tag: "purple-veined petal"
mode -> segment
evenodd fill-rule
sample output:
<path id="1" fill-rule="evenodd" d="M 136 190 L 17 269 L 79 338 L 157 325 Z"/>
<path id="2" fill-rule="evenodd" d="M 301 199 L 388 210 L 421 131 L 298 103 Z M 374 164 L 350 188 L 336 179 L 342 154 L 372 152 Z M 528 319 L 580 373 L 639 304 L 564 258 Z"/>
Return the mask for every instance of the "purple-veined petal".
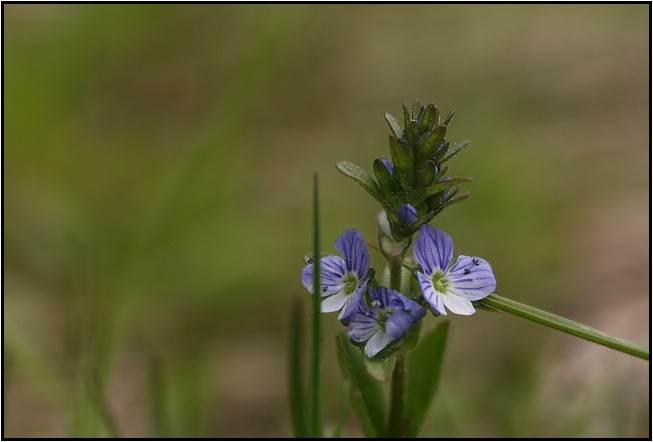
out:
<path id="1" fill-rule="evenodd" d="M 345 304 L 348 300 L 348 296 L 341 292 L 340 292 L 324 298 L 321 303 L 321 312 L 325 313 L 334 312 L 340 310 Z"/>
<path id="2" fill-rule="evenodd" d="M 426 310 L 418 303 L 409 298 L 402 296 L 404 298 L 402 299 L 404 306 L 405 312 L 409 314 L 416 322 L 426 315 Z"/>
<path id="3" fill-rule="evenodd" d="M 422 289 L 424 299 L 428 302 L 432 309 L 433 309 L 439 313 L 445 315 L 447 314 L 445 310 L 442 298 L 442 294 L 438 292 L 434 289 L 433 284 L 430 278 L 422 273 L 417 271 L 418 280 Z"/>
<path id="4" fill-rule="evenodd" d="M 373 357 L 385 348 L 392 342 L 391 338 L 382 330 L 377 330 L 367 342 L 364 349 L 365 354 L 369 358 Z"/>
<path id="5" fill-rule="evenodd" d="M 401 220 L 405 225 L 409 226 L 413 224 L 417 219 L 417 211 L 415 207 L 410 204 L 406 204 L 400 208 L 398 214 Z"/>
<path id="6" fill-rule="evenodd" d="M 369 267 L 369 254 L 361 232 L 355 229 L 351 229 L 343 232 L 335 242 L 335 247 L 344 255 L 347 270 L 355 272 L 359 279 L 363 279 L 367 274 Z"/>
<path id="7" fill-rule="evenodd" d="M 477 258 L 461 255 L 448 272 L 447 277 L 450 283 L 450 291 L 471 301 L 476 301 L 484 298 L 491 294 L 496 288 L 496 281 L 489 263 L 485 260 L 481 258 Z"/>
<path id="8" fill-rule="evenodd" d="M 358 313 L 351 316 L 347 331 L 348 336 L 353 340 L 357 342 L 365 342 L 377 331 L 381 329 L 381 327 L 376 318 Z"/>
<path id="9" fill-rule="evenodd" d="M 417 322 L 410 316 L 401 310 L 388 316 L 385 326 L 385 331 L 390 342 L 393 342 L 404 336 L 413 326 Z"/>
<path id="10" fill-rule="evenodd" d="M 461 315 L 471 315 L 475 313 L 475 309 L 469 300 L 461 296 L 456 295 L 450 292 L 446 294 L 442 295 L 442 301 L 447 309 L 453 313 Z"/>
<path id="11" fill-rule="evenodd" d="M 343 290 L 342 278 L 347 274 L 345 262 L 341 257 L 332 255 L 320 258 L 321 280 L 322 288 L 321 290 L 322 296 L 328 296 Z M 302 283 L 309 292 L 313 294 L 313 264 L 307 264 L 302 271 Z"/>
<path id="12" fill-rule="evenodd" d="M 427 275 L 432 275 L 436 269 L 444 271 L 450 263 L 453 257 L 453 242 L 450 236 L 443 231 L 425 223 L 420 229 L 414 248 L 414 256 L 420 264 Z"/>
<path id="13" fill-rule="evenodd" d="M 395 295 L 400 293 L 395 290 L 380 286 L 378 287 L 371 287 L 369 290 L 369 294 L 373 308 L 375 303 L 374 301 L 378 301 L 377 307 L 382 308 L 387 307 L 390 303 L 390 298 Z"/>

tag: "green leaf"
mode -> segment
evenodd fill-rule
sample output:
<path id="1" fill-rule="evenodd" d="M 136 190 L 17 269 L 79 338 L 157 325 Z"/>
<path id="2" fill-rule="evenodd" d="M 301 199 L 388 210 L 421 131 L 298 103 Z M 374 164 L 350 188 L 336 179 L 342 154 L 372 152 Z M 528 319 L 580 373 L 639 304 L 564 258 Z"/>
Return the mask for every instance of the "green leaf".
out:
<path id="1" fill-rule="evenodd" d="M 379 185 L 362 169 L 358 166 L 350 162 L 345 161 L 341 161 L 336 164 L 338 170 L 345 175 L 353 179 L 360 185 L 375 199 L 383 204 L 383 197 Z"/>
<path id="2" fill-rule="evenodd" d="M 421 118 L 424 108 L 420 101 L 416 99 L 413 104 L 412 109 L 412 119 L 417 122 L 419 122 Z"/>
<path id="3" fill-rule="evenodd" d="M 396 174 L 400 182 L 402 187 L 405 191 L 409 191 L 412 187 L 413 175 L 413 166 L 412 153 L 409 147 L 392 136 L 389 136 L 389 143 L 392 161 L 394 165 L 394 174 Z"/>
<path id="4" fill-rule="evenodd" d="M 444 139 L 447 130 L 446 126 L 438 126 L 427 136 L 426 136 L 420 144 L 419 149 L 418 157 L 420 160 L 431 159 L 435 158 L 437 152 L 440 145 Z"/>
<path id="5" fill-rule="evenodd" d="M 599 330 L 554 314 L 494 294 L 491 295 L 481 300 L 483 304 L 501 311 L 509 313 L 572 335 L 642 359 L 650 360 L 650 354 L 647 348 L 630 341 L 605 333 Z"/>
<path id="6" fill-rule="evenodd" d="M 288 380 L 291 415 L 295 438 L 304 438 L 307 436 L 306 429 L 304 394 L 302 382 L 304 378 L 302 367 L 302 350 L 301 352 L 303 331 L 301 302 L 298 298 L 293 301 L 292 305 L 290 326 L 291 328 L 289 348 Z"/>
<path id="7" fill-rule="evenodd" d="M 381 160 L 381 159 L 376 158 L 373 164 L 373 171 L 376 178 L 381 191 L 385 198 L 391 197 L 394 189 L 393 177 L 390 172 L 385 166 Z"/>
<path id="8" fill-rule="evenodd" d="M 449 180 L 445 181 L 441 181 L 425 188 L 418 192 L 415 196 L 414 200 L 414 204 L 419 204 L 424 201 L 428 198 L 444 190 L 454 187 L 463 183 L 473 181 L 473 179 L 468 177 L 463 177 L 461 178 L 453 178 Z"/>
<path id="9" fill-rule="evenodd" d="M 397 121 L 391 114 L 387 113 L 385 113 L 385 119 L 389 126 L 393 134 L 397 139 L 401 139 L 403 135 L 403 131 L 401 127 Z"/>
<path id="10" fill-rule="evenodd" d="M 352 345 L 345 333 L 341 333 L 336 336 L 336 347 L 338 360 L 343 377 L 351 382 L 352 386 L 351 404 L 359 420 L 365 436 L 369 438 L 380 437 L 385 429 L 385 421 L 384 398 L 381 385 L 368 374 L 363 361 L 363 357 L 360 350 Z"/>
<path id="11" fill-rule="evenodd" d="M 449 112 L 444 119 L 442 124 L 447 127 L 449 123 L 452 119 L 454 115 L 454 111 L 453 110 Z"/>
<path id="12" fill-rule="evenodd" d="M 417 128 L 414 123 L 412 119 L 408 109 L 405 104 L 402 104 L 402 107 L 404 119 L 404 124 L 406 140 L 410 146 L 414 145 L 417 139 Z"/>
<path id="13" fill-rule="evenodd" d="M 425 160 L 418 162 L 415 173 L 415 188 L 420 189 L 430 185 L 434 182 L 435 177 L 436 173 L 436 168 L 434 163 L 429 160 Z"/>
<path id="14" fill-rule="evenodd" d="M 424 133 L 433 130 L 433 128 L 437 123 L 439 116 L 439 109 L 433 104 L 429 104 L 425 109 L 420 121 L 419 125 L 419 129 L 420 133 Z"/>
<path id="15" fill-rule="evenodd" d="M 438 386 L 449 327 L 449 321 L 443 321 L 421 339 L 417 347 L 409 353 L 407 392 L 407 414 L 410 418 L 408 432 L 408 437 L 416 437 L 423 423 Z"/>
<path id="16" fill-rule="evenodd" d="M 367 370 L 370 375 L 377 380 L 381 382 L 387 382 L 390 378 L 392 374 L 396 360 L 396 356 L 393 352 L 389 357 L 381 359 L 370 359 L 366 357 L 363 357 L 364 362 Z"/>
<path id="17" fill-rule="evenodd" d="M 446 151 L 440 161 L 444 163 L 453 157 L 469 144 L 469 141 L 462 141 L 464 142 L 457 143 Z"/>

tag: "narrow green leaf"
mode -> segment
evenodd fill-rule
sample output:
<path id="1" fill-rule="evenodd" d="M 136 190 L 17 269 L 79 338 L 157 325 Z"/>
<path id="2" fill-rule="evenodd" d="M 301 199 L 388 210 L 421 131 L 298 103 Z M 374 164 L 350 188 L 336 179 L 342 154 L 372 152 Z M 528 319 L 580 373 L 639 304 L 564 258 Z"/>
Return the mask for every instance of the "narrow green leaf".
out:
<path id="1" fill-rule="evenodd" d="M 307 437 L 306 427 L 303 382 L 304 377 L 302 367 L 302 338 L 303 334 L 302 313 L 302 306 L 300 301 L 297 297 L 293 302 L 291 311 L 290 324 L 291 329 L 290 333 L 288 375 L 288 380 L 291 415 L 295 438 L 303 438 Z"/>
<path id="2" fill-rule="evenodd" d="M 421 339 L 417 347 L 409 353 L 407 392 L 407 411 L 409 418 L 408 436 L 413 438 L 417 436 L 431 404 L 439 383 L 443 358 L 449 329 L 449 321 L 443 321 Z"/>
<path id="3" fill-rule="evenodd" d="M 439 109 L 433 104 L 429 104 L 425 109 L 420 121 L 419 128 L 420 133 L 424 133 L 430 131 L 432 131 L 437 122 L 437 120 L 439 117 Z"/>
<path id="4" fill-rule="evenodd" d="M 413 104 L 412 109 L 412 119 L 417 122 L 419 122 L 421 117 L 423 113 L 424 108 L 420 101 L 416 99 Z"/>
<path id="5" fill-rule="evenodd" d="M 449 112 L 444 119 L 442 124 L 447 127 L 449 123 L 452 119 L 454 115 L 454 111 L 453 110 Z"/>
<path id="6" fill-rule="evenodd" d="M 416 189 L 421 189 L 434 183 L 436 172 L 436 167 L 434 163 L 429 160 L 424 160 L 417 163 L 415 173 L 414 181 Z"/>
<path id="7" fill-rule="evenodd" d="M 343 383 L 339 415 L 337 423 L 335 428 L 333 434 L 332 438 L 336 439 L 341 437 L 342 431 L 344 424 L 349 412 L 351 400 L 351 379 L 344 379 Z"/>
<path id="8" fill-rule="evenodd" d="M 429 135 L 424 138 L 420 144 L 418 157 L 420 160 L 431 159 L 435 159 L 437 151 L 440 145 L 444 139 L 447 130 L 446 126 L 437 126 Z"/>
<path id="9" fill-rule="evenodd" d="M 309 436 L 313 438 L 322 438 L 323 432 L 321 365 L 322 336 L 320 303 L 321 305 L 321 278 L 320 263 L 321 259 L 320 248 L 320 229 L 319 200 L 318 177 L 315 173 L 313 183 L 313 279 L 312 309 L 311 316 L 311 358 L 309 392 Z"/>
<path id="10" fill-rule="evenodd" d="M 412 153 L 409 147 L 390 135 L 389 139 L 389 143 L 392 161 L 394 165 L 394 174 L 396 174 L 400 182 L 402 187 L 405 191 L 410 191 L 412 189 L 413 175 L 413 166 Z"/>
<path id="11" fill-rule="evenodd" d="M 416 142 L 417 136 L 417 128 L 414 123 L 413 119 L 412 119 L 408 109 L 405 104 L 402 104 L 402 107 L 404 119 L 404 125 L 406 140 L 411 147 Z"/>
<path id="12" fill-rule="evenodd" d="M 391 114 L 387 113 L 385 113 L 385 119 L 389 126 L 393 134 L 397 139 L 401 139 L 403 134 L 403 131 L 401 127 L 397 121 Z"/>
<path id="13" fill-rule="evenodd" d="M 469 144 L 469 141 L 462 141 L 464 142 L 457 143 L 446 151 L 440 161 L 444 163 L 453 157 L 457 154 L 465 147 Z"/>
<path id="14" fill-rule="evenodd" d="M 414 200 L 414 204 L 419 204 L 424 201 L 428 198 L 442 191 L 456 186 L 464 183 L 473 181 L 473 179 L 468 177 L 462 177 L 460 178 L 453 178 L 449 180 L 445 181 L 441 181 L 425 188 L 418 192 L 415 196 Z"/>
<path id="15" fill-rule="evenodd" d="M 340 172 L 356 181 L 362 187 L 375 199 L 383 204 L 383 197 L 379 185 L 361 168 L 355 164 L 345 161 L 340 161 L 335 165 Z"/>
<path id="16" fill-rule="evenodd" d="M 564 332 L 572 335 L 642 359 L 650 360 L 650 352 L 644 347 L 632 342 L 603 332 L 597 329 L 539 309 L 493 294 L 480 301 L 485 305 L 532 321 Z"/>
<path id="17" fill-rule="evenodd" d="M 373 171 L 376 178 L 381 191 L 385 198 L 391 197 L 394 189 L 393 177 L 390 172 L 385 166 L 381 160 L 381 159 L 376 158 L 373 164 Z"/>
<path id="18" fill-rule="evenodd" d="M 352 345 L 345 333 L 341 333 L 336 336 L 336 345 L 339 364 L 344 378 L 350 380 L 352 384 L 351 404 L 360 422 L 366 437 L 381 437 L 385 429 L 385 421 L 384 398 L 381 385 L 368 374 L 363 361 L 363 357 L 360 350 Z"/>

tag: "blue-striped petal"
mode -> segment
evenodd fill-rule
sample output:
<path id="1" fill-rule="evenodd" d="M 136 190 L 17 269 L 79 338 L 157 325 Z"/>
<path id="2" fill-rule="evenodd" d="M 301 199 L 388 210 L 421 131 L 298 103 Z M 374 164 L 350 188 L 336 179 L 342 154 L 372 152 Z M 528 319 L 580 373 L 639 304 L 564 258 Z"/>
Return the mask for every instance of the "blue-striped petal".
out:
<path id="1" fill-rule="evenodd" d="M 343 232 L 335 242 L 335 247 L 341 252 L 344 257 L 347 270 L 355 272 L 359 279 L 363 279 L 367 274 L 369 267 L 369 254 L 361 232 L 355 229 L 351 229 Z"/>
<path id="2" fill-rule="evenodd" d="M 365 342 L 377 331 L 381 329 L 381 327 L 376 318 L 360 313 L 356 313 L 350 317 L 350 321 L 347 329 L 347 333 L 350 338 L 356 342 Z"/>
<path id="3" fill-rule="evenodd" d="M 340 257 L 332 255 L 320 258 L 321 280 L 322 284 L 321 291 L 322 296 L 328 296 L 340 292 L 344 287 L 342 280 L 347 273 L 345 261 Z M 313 293 L 313 264 L 307 264 L 302 271 L 302 285 L 311 293 Z"/>
<path id="4" fill-rule="evenodd" d="M 414 248 L 414 256 L 421 266 L 427 275 L 432 275 L 435 270 L 446 270 L 453 257 L 453 242 L 450 236 L 443 231 L 425 223 L 420 229 Z"/>
<path id="5" fill-rule="evenodd" d="M 443 315 L 447 315 L 443 302 L 442 298 L 442 294 L 434 289 L 433 283 L 429 277 L 420 272 L 417 272 L 418 279 L 422 290 L 424 299 L 428 302 L 432 309 Z"/>
<path id="6" fill-rule="evenodd" d="M 496 289 L 496 281 L 489 263 L 482 258 L 472 257 L 461 255 L 448 272 L 447 277 L 450 283 L 449 290 L 457 295 L 461 296 L 471 301 L 476 301 L 484 298 L 491 294 Z"/>

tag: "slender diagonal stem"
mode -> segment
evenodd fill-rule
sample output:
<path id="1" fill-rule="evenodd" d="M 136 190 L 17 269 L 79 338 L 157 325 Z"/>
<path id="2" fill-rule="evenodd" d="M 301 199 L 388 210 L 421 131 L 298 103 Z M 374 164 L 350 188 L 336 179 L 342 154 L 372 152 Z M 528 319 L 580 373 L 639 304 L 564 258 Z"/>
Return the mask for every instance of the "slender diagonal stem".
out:
<path id="1" fill-rule="evenodd" d="M 650 360 L 650 354 L 648 350 L 642 346 L 626 340 L 604 333 L 599 330 L 548 312 L 493 294 L 482 300 L 482 304 L 498 310 L 518 316 L 572 335 L 642 359 Z"/>
<path id="2" fill-rule="evenodd" d="M 406 377 L 405 356 L 403 350 L 398 350 L 396 354 L 396 360 L 392 378 L 390 406 L 390 414 L 388 424 L 388 438 L 395 438 L 406 437 L 405 430 L 404 420 L 406 392 Z M 403 255 L 391 258 L 389 263 L 390 267 L 390 287 L 398 292 L 401 288 L 402 267 Z"/>

